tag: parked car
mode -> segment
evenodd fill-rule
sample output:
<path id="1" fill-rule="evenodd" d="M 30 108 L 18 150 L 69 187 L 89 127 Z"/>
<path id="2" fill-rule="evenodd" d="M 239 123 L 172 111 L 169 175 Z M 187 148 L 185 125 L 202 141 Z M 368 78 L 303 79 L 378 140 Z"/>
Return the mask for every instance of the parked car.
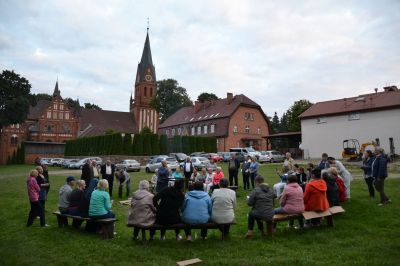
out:
<path id="1" fill-rule="evenodd" d="M 76 169 L 82 169 L 83 165 L 85 164 L 88 159 L 93 160 L 91 161 L 95 160 L 99 166 L 100 165 L 102 164 L 102 159 L 99 157 L 86 157 L 88 158 L 84 158 L 75 163 L 71 163 L 69 166 L 69 168 Z"/>
<path id="2" fill-rule="evenodd" d="M 270 150 L 272 151 L 262 151 L 260 156 L 259 158 L 259 162 L 268 162 L 272 163 L 277 162 L 283 162 L 285 158 L 285 155 L 278 151 Z"/>
<path id="3" fill-rule="evenodd" d="M 207 158 L 203 157 L 192 157 L 191 160 L 192 163 L 195 168 L 200 171 L 203 168 L 201 167 L 206 167 L 208 166 L 210 162 Z"/>
<path id="4" fill-rule="evenodd" d="M 213 161 L 218 162 L 223 161 L 223 157 L 220 155 L 216 153 L 209 153 L 210 157 L 210 159 L 215 160 Z"/>
<path id="5" fill-rule="evenodd" d="M 155 170 L 161 167 L 161 162 L 164 160 L 168 161 L 167 162 L 167 166 L 172 170 L 174 170 L 179 167 L 179 165 L 176 159 L 172 157 L 160 157 L 150 160 L 145 169 L 147 173 L 154 172 L 155 172 Z"/>
<path id="6" fill-rule="evenodd" d="M 72 166 L 80 161 L 79 159 L 70 159 L 66 162 L 65 167 L 67 168 L 71 168 L 69 169 L 75 168 Z"/>
<path id="7" fill-rule="evenodd" d="M 60 161 L 64 160 L 62 159 L 64 158 L 51 158 L 50 161 L 50 165 L 54 166 L 58 166 L 60 165 Z"/>
<path id="8" fill-rule="evenodd" d="M 222 157 L 222 161 L 224 162 L 228 162 L 231 158 L 231 153 L 229 152 L 218 152 L 218 154 Z"/>
<path id="9" fill-rule="evenodd" d="M 139 172 L 140 170 L 140 163 L 133 159 L 128 159 L 124 160 L 115 165 L 116 169 L 120 170 L 124 169 L 127 171 L 132 171 Z"/>
<path id="10" fill-rule="evenodd" d="M 40 158 L 39 163 L 39 165 L 51 165 L 51 158 Z"/>
<path id="11" fill-rule="evenodd" d="M 242 148 L 238 147 L 236 148 L 230 148 L 230 152 L 238 152 L 249 155 L 249 156 L 254 157 L 254 156 L 258 159 L 259 155 L 260 157 L 260 152 L 257 151 L 251 147 Z"/>
<path id="12" fill-rule="evenodd" d="M 182 153 L 171 153 L 170 152 L 169 157 L 171 157 L 175 158 L 178 162 L 182 162 L 186 160 L 187 156 L 186 154 Z"/>

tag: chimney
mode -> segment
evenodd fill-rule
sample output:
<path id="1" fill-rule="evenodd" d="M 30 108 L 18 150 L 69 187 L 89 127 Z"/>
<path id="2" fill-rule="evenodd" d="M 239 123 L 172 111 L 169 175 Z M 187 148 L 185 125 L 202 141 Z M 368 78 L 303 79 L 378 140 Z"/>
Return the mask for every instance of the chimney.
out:
<path id="1" fill-rule="evenodd" d="M 388 86 L 383 88 L 384 90 L 384 92 L 398 91 L 399 89 L 398 90 L 397 86 Z"/>
<path id="2" fill-rule="evenodd" d="M 203 106 L 203 103 L 199 102 L 200 101 L 195 101 L 194 108 L 194 112 L 197 113 L 200 111 Z"/>
<path id="3" fill-rule="evenodd" d="M 228 91 L 227 96 L 227 103 L 228 105 L 232 103 L 233 99 L 233 93 L 229 93 Z"/>

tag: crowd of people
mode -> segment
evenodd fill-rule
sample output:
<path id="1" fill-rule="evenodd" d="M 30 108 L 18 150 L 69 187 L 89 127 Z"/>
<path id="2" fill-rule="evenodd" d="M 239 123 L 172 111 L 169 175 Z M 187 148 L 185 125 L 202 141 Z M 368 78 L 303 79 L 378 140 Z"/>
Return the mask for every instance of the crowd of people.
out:
<path id="1" fill-rule="evenodd" d="M 163 161 L 150 181 L 144 180 L 140 181 L 138 190 L 132 194 L 128 216 L 128 223 L 134 226 L 133 238 L 137 240 L 140 228 L 150 227 L 155 223 L 161 225 L 171 225 L 181 223 L 196 225 L 211 221 L 220 224 L 229 224 L 235 222 L 236 192 L 228 187 L 238 187 L 238 173 L 242 172 L 243 188 L 246 192 L 252 185 L 252 190 L 247 198 L 247 204 L 252 208 L 248 214 L 247 238 L 252 238 L 255 222 L 263 235 L 264 231 L 262 220 L 272 220 L 275 214 L 300 214 L 307 210 L 320 212 L 341 204 L 350 198 L 352 176 L 342 163 L 324 153 L 317 167 L 309 163 L 306 170 L 295 163 L 290 153 L 286 153 L 279 182 L 273 185 L 272 189 L 264 182 L 264 178 L 259 174 L 259 166 L 255 158 L 247 157 L 241 164 L 234 155 L 228 163 L 229 178 L 225 178 L 223 170 L 215 164 L 210 168 L 203 167 L 200 172 L 192 164 L 189 157 L 182 167 L 174 170 L 169 169 L 167 162 Z M 88 160 L 82 169 L 81 179 L 77 180 L 72 176 L 67 177 L 66 182 L 59 190 L 59 211 L 64 214 L 68 214 L 95 219 L 114 218 L 115 214 L 111 211 L 112 203 L 112 188 L 115 175 L 119 183 L 118 196 L 122 198 L 123 186 L 126 185 L 126 196 L 130 196 L 130 175 L 124 170 L 117 170 L 109 160 L 99 168 L 95 162 Z M 387 161 L 382 148 L 377 148 L 374 153 L 367 150 L 362 167 L 371 198 L 375 196 L 374 186 L 380 194 L 380 206 L 391 202 L 384 192 L 384 182 L 387 175 Z M 31 226 L 35 217 L 40 216 L 40 225 L 46 227 L 44 211 L 45 202 L 50 185 L 47 168 L 39 166 L 32 171 L 27 181 L 28 194 L 31 206 L 27 226 Z M 298 228 L 320 225 L 320 219 L 313 219 L 305 221 L 300 217 Z M 86 229 L 94 232 L 98 229 L 93 223 L 87 222 Z M 188 229 L 184 232 L 188 241 L 193 241 L 192 231 Z M 229 235 L 229 226 L 225 226 L 220 228 L 225 236 Z M 201 238 L 207 238 L 207 230 L 203 229 L 200 233 Z M 177 240 L 183 239 L 177 229 L 174 234 Z M 165 239 L 165 230 L 161 230 L 160 239 Z M 274 199 L 279 199 L 279 207 L 275 208 Z M 150 231 L 150 239 L 154 239 L 155 231 Z M 76 220 L 73 225 L 81 225 Z M 294 226 L 292 220 L 288 226 Z"/>

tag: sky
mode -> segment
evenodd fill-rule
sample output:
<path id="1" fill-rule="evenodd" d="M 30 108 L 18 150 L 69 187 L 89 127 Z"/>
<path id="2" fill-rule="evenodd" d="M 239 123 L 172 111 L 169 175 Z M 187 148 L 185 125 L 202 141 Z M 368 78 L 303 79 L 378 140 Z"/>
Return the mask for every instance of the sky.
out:
<path id="1" fill-rule="evenodd" d="M 89 102 L 94 103 L 107 110 L 129 111 L 129 98 L 133 90 L 137 67 L 144 45 L 148 17 L 150 26 L 149 33 L 153 59 L 158 80 L 170 78 L 176 79 L 194 101 L 201 92 L 211 92 L 222 98 L 226 97 L 226 93 L 243 94 L 257 102 L 269 117 L 276 111 L 280 117 L 296 100 L 305 99 L 316 102 L 355 96 L 389 85 L 400 86 L 400 0 L 318 1 L 283 0 L 279 1 L 238 1 L 230 0 L 176 1 L 170 0 L 150 1 L 127 1 L 24 0 L 0 0 L 0 70 L 13 70 L 30 81 L 34 93 L 52 93 L 57 77 L 62 97 L 79 98 L 81 103 Z"/>

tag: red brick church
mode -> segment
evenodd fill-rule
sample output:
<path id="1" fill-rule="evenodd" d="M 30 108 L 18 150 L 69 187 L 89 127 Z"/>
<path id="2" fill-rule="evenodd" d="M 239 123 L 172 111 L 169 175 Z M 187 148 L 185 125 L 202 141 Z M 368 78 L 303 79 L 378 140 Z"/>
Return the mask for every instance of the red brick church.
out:
<path id="1" fill-rule="evenodd" d="M 149 36 L 147 31 L 145 43 L 140 63 L 138 65 L 134 89 L 134 98 L 131 93 L 129 105 L 129 112 L 121 112 L 115 111 L 86 109 L 82 107 L 72 108 L 68 106 L 61 96 L 58 80 L 56 83 L 51 101 L 43 100 L 38 101 L 36 105 L 30 107 L 29 113 L 25 122 L 21 124 L 14 124 L 1 128 L 0 135 L 0 164 L 5 164 L 9 158 L 22 142 L 26 143 L 25 154 L 26 162 L 31 163 L 37 156 L 46 157 L 54 157 L 63 156 L 64 144 L 66 141 L 78 138 L 105 134 L 107 130 L 111 129 L 116 132 L 121 132 L 134 134 L 146 127 L 150 128 L 153 132 L 157 132 L 159 117 L 155 109 L 150 107 L 150 101 L 155 95 L 157 90 L 156 81 L 156 74 L 152 59 Z"/>

